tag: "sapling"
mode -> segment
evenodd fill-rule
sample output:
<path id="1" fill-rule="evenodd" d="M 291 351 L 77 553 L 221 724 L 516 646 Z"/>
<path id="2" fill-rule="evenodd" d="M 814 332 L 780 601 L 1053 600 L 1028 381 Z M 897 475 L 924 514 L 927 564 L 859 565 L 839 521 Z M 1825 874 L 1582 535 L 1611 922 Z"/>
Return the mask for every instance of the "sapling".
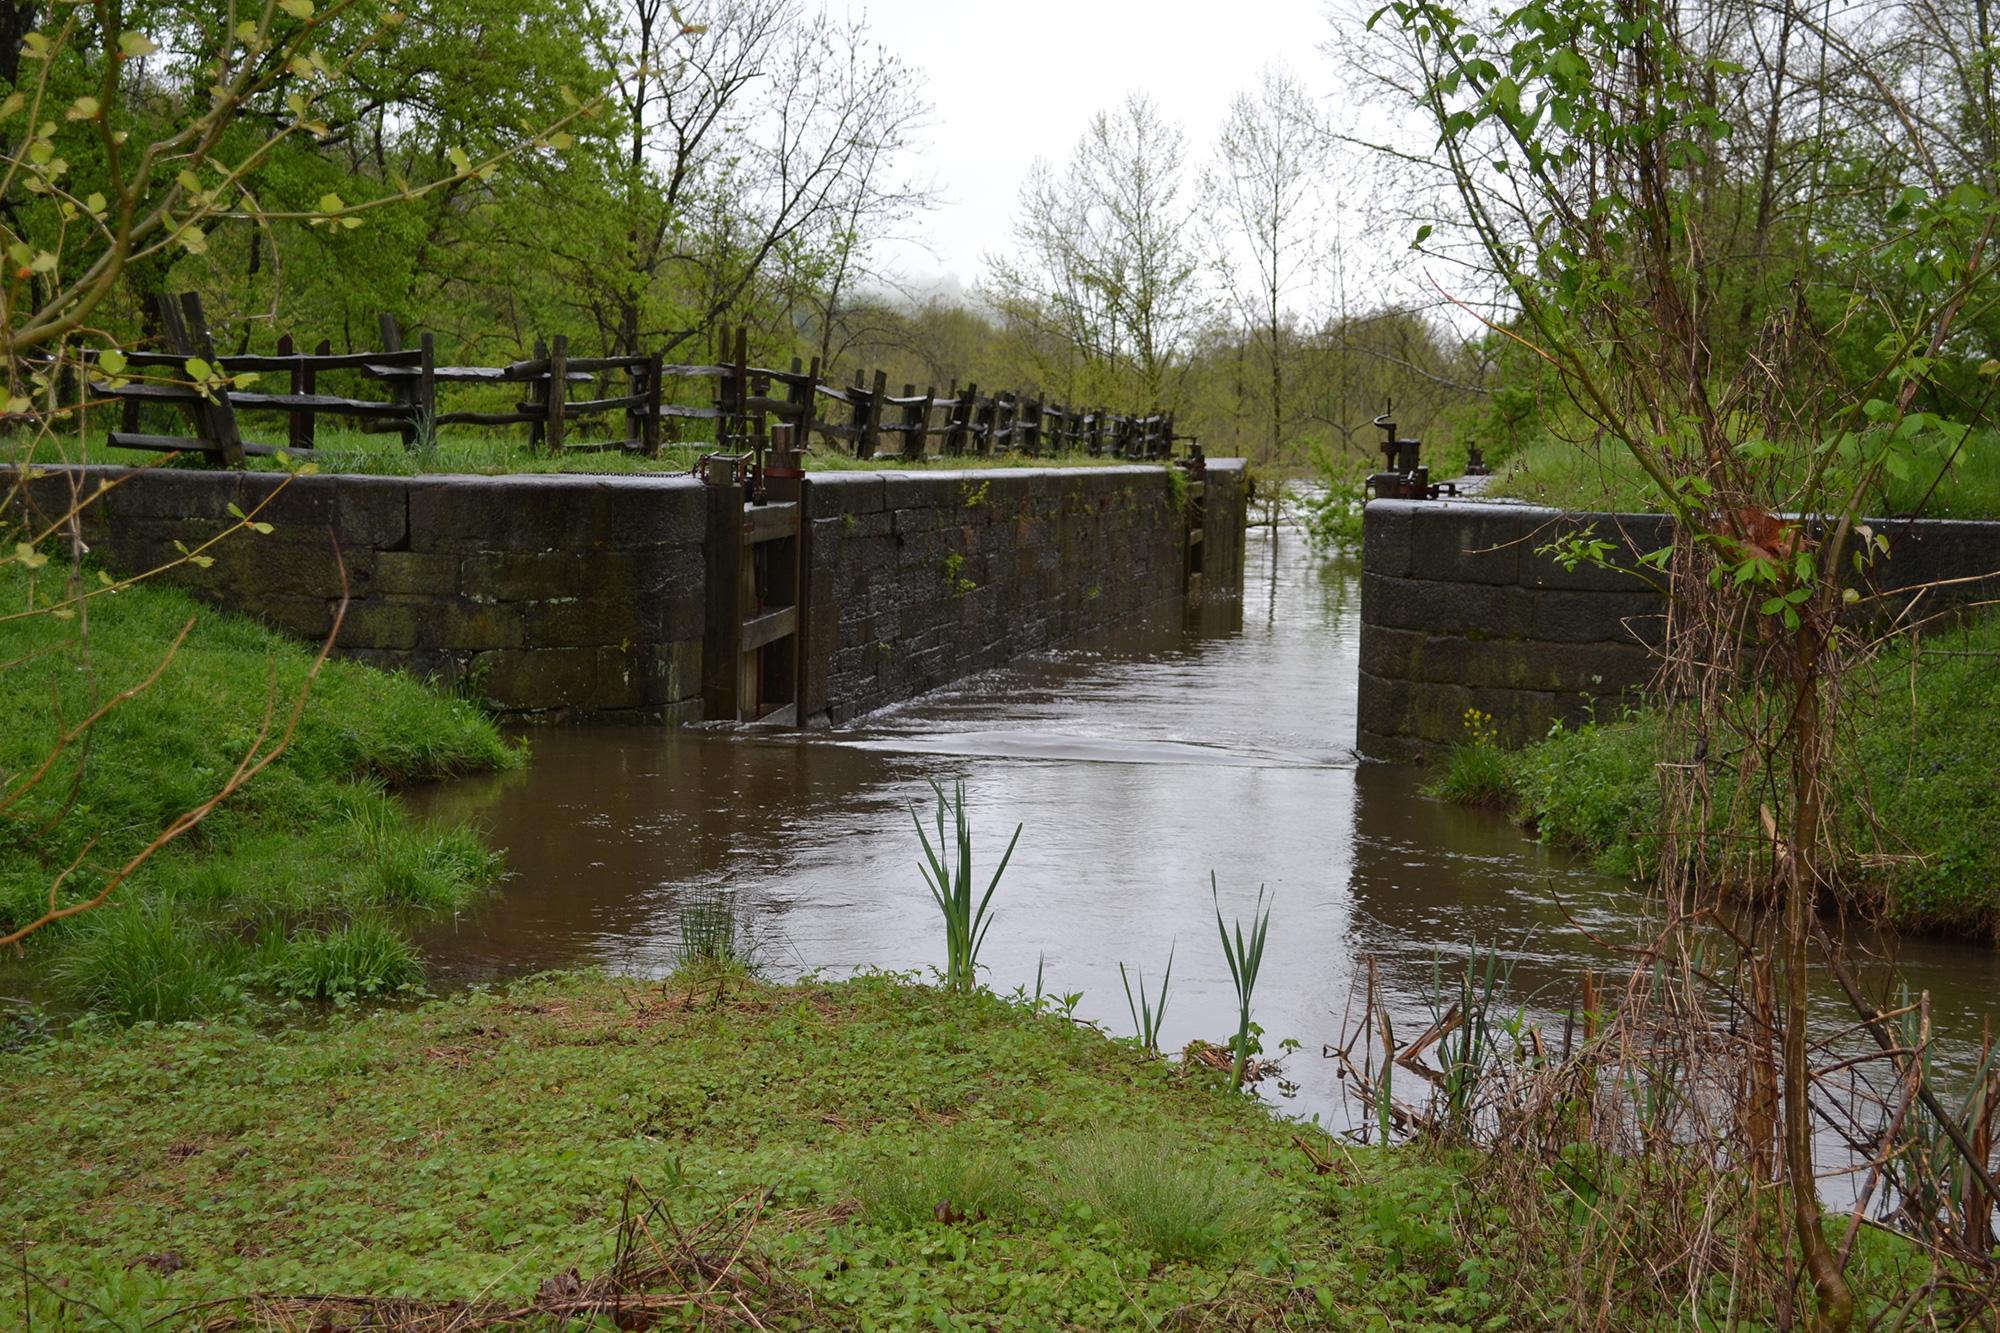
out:
<path id="1" fill-rule="evenodd" d="M 1211 889 L 1219 932 L 1237 995 L 1239 1012 L 1239 1029 L 1233 1044 L 1235 1057 L 1232 1074 L 1232 1088 L 1241 1089 L 1245 1077 L 1252 1031 L 1251 1009 L 1253 993 L 1267 938 L 1270 910 L 1266 903 L 1265 888 L 1261 886 L 1247 939 L 1240 919 L 1234 924 L 1234 935 L 1223 922 L 1215 873 L 1211 870 Z"/>

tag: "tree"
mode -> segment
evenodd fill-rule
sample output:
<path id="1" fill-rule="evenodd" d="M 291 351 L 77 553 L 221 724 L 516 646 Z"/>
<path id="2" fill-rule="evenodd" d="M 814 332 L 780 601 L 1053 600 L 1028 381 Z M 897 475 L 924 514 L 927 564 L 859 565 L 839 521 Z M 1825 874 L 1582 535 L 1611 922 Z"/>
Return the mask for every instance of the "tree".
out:
<path id="1" fill-rule="evenodd" d="M 925 110 L 915 75 L 874 41 L 862 20 L 842 20 L 793 0 L 703 0 L 682 7 L 667 0 L 631 0 L 604 28 L 599 59 L 622 70 L 612 91 L 619 129 L 587 144 L 587 153 L 544 175 L 542 204 L 568 223 L 557 236 L 531 211 L 510 222 L 508 246 L 516 255 L 537 252 L 558 277 L 566 300 L 597 328 L 607 348 L 626 354 L 702 341 L 729 317 L 781 329 L 790 304 L 784 289 L 848 223 L 859 230 L 847 252 L 847 267 L 865 255 L 871 229 L 893 214 L 904 193 L 898 175 Z"/>
<path id="2" fill-rule="evenodd" d="M 1292 302 L 1320 282 L 1330 226 L 1323 193 L 1331 160 L 1327 138 L 1306 88 L 1287 70 L 1267 66 L 1256 93 L 1240 93 L 1233 99 L 1216 147 L 1216 164 L 1204 180 L 1229 294 L 1266 365 L 1268 377 L 1266 459 L 1275 462 L 1282 454 L 1291 410 L 1287 397 L 1287 370 L 1296 350 Z M 1247 269 L 1237 256 L 1249 255 Z"/>
<path id="3" fill-rule="evenodd" d="M 1148 97 L 1135 93 L 1115 110 L 1097 113 L 1061 172 L 1039 160 L 1023 186 L 1015 224 L 1016 253 L 989 259 L 988 296 L 1014 322 L 1033 334 L 1049 334 L 1064 354 L 1051 377 L 1072 400 L 1095 393 L 1125 394 L 1159 406 L 1177 406 L 1186 356 L 1210 305 L 1197 245 L 1196 199 L 1186 177 L 1187 140 Z"/>
<path id="4" fill-rule="evenodd" d="M 1785 1186 L 1789 1244 L 1829 1325 L 1852 1319 L 1854 1294 L 1825 1232 L 1815 1187 L 1813 1085 L 1806 1019 L 1815 939 L 1825 967 L 1846 975 L 1814 912 L 1837 831 L 1826 817 L 1832 785 L 1850 779 L 1837 758 L 1843 674 L 1871 639 L 1851 608 L 1870 604 L 1864 573 L 1888 540 L 1863 521 L 1885 479 L 1937 474 L 1967 445 L 2000 364 L 1974 318 L 2000 299 L 1992 251 L 1999 210 L 1984 76 L 1997 52 L 1983 20 L 1953 39 L 1977 44 L 1964 62 L 1918 58 L 1898 13 L 1878 9 L 1827 17 L 1788 5 L 1531 2 L 1490 16 L 1432 0 L 1396 0 L 1381 15 L 1420 77 L 1417 99 L 1457 193 L 1457 217 L 1515 307 L 1498 332 L 1532 350 L 1559 380 L 1582 431 L 1630 454 L 1677 523 L 1672 547 L 1644 555 L 1673 593 L 1661 675 L 1674 760 L 1661 766 L 1667 822 L 1660 877 L 1676 928 L 1720 910 L 1719 891 L 1733 886 L 1776 908 L 1748 942 L 1746 1078 L 1760 1079 L 1775 1044 L 1781 1116 L 1775 1165 L 1754 1116 L 1739 1122 L 1737 1151 L 1758 1185 Z M 1708 831 L 1737 826 L 1746 812 L 1717 807 L 1721 792 L 1751 793 L 1763 840 L 1715 842 Z M 1610 544 L 1587 532 L 1552 546 L 1571 565 L 1602 558 Z M 1654 958 L 1679 957 L 1690 989 L 1713 970 L 1686 963 L 1694 939 L 1675 935 Z"/>

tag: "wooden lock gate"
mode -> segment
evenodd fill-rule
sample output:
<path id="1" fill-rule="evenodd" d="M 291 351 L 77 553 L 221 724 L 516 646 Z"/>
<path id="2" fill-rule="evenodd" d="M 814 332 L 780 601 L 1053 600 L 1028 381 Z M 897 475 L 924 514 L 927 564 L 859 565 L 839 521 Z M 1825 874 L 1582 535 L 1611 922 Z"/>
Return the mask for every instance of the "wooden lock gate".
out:
<path id="1" fill-rule="evenodd" d="M 708 488 L 707 534 L 708 571 L 703 666 L 704 719 L 800 726 L 807 667 L 810 562 L 809 526 L 804 516 L 806 482 L 800 469 L 774 465 L 755 477 L 745 467 L 748 460 L 720 454 L 703 461 L 703 478 Z M 762 489 L 762 499 L 752 497 L 753 486 Z"/>

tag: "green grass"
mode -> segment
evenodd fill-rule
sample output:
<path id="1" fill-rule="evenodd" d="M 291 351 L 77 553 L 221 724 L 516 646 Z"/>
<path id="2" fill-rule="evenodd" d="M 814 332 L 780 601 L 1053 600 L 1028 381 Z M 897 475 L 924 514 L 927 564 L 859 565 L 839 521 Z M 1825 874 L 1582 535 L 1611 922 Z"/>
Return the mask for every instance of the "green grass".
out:
<path id="1" fill-rule="evenodd" d="M 1078 1137 L 1063 1144 L 1053 1157 L 1048 1197 L 1060 1208 L 1085 1219 L 1103 1221 L 1146 1252 L 1165 1261 L 1199 1262 L 1241 1256 L 1266 1218 L 1257 1205 L 1261 1182 L 1244 1170 L 1198 1150 L 1178 1134 L 1164 1138 L 1112 1130 Z"/>
<path id="2" fill-rule="evenodd" d="M 382 946 L 408 915 L 460 907 L 498 874 L 499 860 L 469 831 L 413 822 L 388 787 L 515 765 L 521 755 L 470 702 L 443 697 L 414 680 L 335 660 L 320 675 L 290 749 L 195 830 L 157 855 L 104 905 L 30 938 L 26 969 L 73 1002 L 128 1020 L 168 1021 L 227 1013 L 255 993 L 295 997 L 390 993 L 414 980 L 414 961 Z M 309 668 L 310 651 L 251 622 L 200 606 L 176 590 L 146 584 L 91 600 L 87 643 L 72 622 L 39 615 L 0 623 L 0 769 L 17 783 L 52 751 L 63 719 L 78 720 L 98 701 L 145 679 L 188 618 L 195 628 L 152 686 L 112 711 L 0 820 L 0 932 L 25 924 L 48 906 L 50 885 L 76 862 L 57 895 L 61 904 L 85 900 L 174 818 L 212 796 L 252 744 L 271 698 L 281 724 Z M 0 566 L 0 615 L 29 606 L 32 576 L 17 563 Z"/>
<path id="3" fill-rule="evenodd" d="M 969 1137 L 938 1134 L 921 1139 L 911 1150 L 887 1152 L 880 1160 L 864 1162 L 855 1173 L 853 1189 L 867 1221 L 894 1230 L 924 1229 L 936 1223 L 1024 1220 L 1035 1214 L 1038 1207 L 1030 1194 L 1037 1167 Z"/>
<path id="4" fill-rule="evenodd" d="M 613 1265 L 624 1201 L 635 1186 L 663 1207 L 638 1240 L 649 1256 L 720 1217 L 732 1223 L 699 1279 L 727 1296 L 750 1265 L 771 1275 L 743 1292 L 748 1310 L 774 1328 L 975 1328 L 1444 1329 L 1570 1326 L 1561 1286 L 1590 1222 L 1552 1181 L 1546 1232 L 1516 1234 L 1478 1156 L 1442 1148 L 1351 1151 L 1227 1088 L 1206 1068 L 1181 1069 L 1029 1006 L 876 976 L 775 988 L 749 981 L 722 996 L 700 986 L 562 975 L 404 1008 L 357 1011 L 310 1030 L 223 1025 L 101 1031 L 0 1055 L 0 1160 L 8 1165 L 0 1219 L 14 1273 L 0 1285 L 0 1324 L 48 1329 L 171 1327 L 240 1313 L 242 1300 L 334 1293 L 514 1306 L 586 1287 Z M 1678 1286 L 1647 1308 L 1621 1294 L 1632 1327 L 1689 1327 Z M 1855 1269 L 1866 1309 L 1879 1312 L 1894 1290 L 1873 1263 Z M 320 1327 L 301 1307 L 251 1310 L 294 1327 Z M 509 1327 L 576 1328 L 551 1318 Z"/>
<path id="5" fill-rule="evenodd" d="M 1891 649 L 1849 681 L 1851 730 L 1838 776 L 1836 815 L 1852 861 L 1836 871 L 1854 901 L 1905 928 L 1989 938 L 2000 936 L 2000 785 L 1993 776 L 2000 735 L 2000 616 L 1964 627 L 1930 632 L 1919 642 L 1914 676 L 1907 641 Z M 1449 799 L 1470 800 L 1496 786 L 1519 818 L 1547 841 L 1583 850 L 1607 873 L 1642 878 L 1657 866 L 1662 818 L 1656 768 L 1663 742 L 1658 714 L 1639 710 L 1614 720 L 1561 729 L 1518 752 L 1478 755 L 1479 783 L 1457 772 L 1466 759 L 1456 751 L 1432 791 Z M 1731 771 L 1716 764 L 1717 804 L 1726 804 Z"/>
<path id="6" fill-rule="evenodd" d="M 551 453 L 529 449 L 524 435 L 472 429 L 445 430 L 427 447 L 405 448 L 399 436 L 340 429 L 320 429 L 310 460 L 323 472 L 393 475 L 552 473 L 597 474 L 685 474 L 718 446 L 708 441 L 667 445 L 654 457 L 616 451 Z M 1088 467 L 1125 465 L 1133 461 L 1069 452 L 1031 457 L 1013 451 L 989 458 L 971 454 L 912 463 L 894 456 L 863 460 L 823 447 L 806 455 L 808 471 L 894 470 L 909 467 L 956 468 Z M 40 463 L 80 463 L 157 466 L 165 456 L 157 452 L 111 448 L 100 431 L 91 433 L 80 446 L 75 440 L 38 442 L 29 461 Z M 271 457 L 250 457 L 245 465 L 252 470 L 275 470 L 287 465 Z M 252 430 L 248 437 L 267 443 L 283 443 L 282 434 Z M 207 467 L 201 459 L 190 455 L 173 466 Z M 11 449 L 5 462 L 17 461 Z"/>
<path id="7" fill-rule="evenodd" d="M 1519 499 L 1572 512 L 1644 512 L 1662 509 L 1651 481 L 1623 447 L 1613 443 L 1589 447 L 1545 436 L 1525 442 L 1497 466 L 1485 494 Z M 2000 518 L 2000 432 L 1976 431 L 1941 480 L 1933 470 L 1890 483 L 1868 501 L 1868 512 L 1884 516 L 1905 516 L 1921 503 L 1926 517 L 1987 519 Z"/>

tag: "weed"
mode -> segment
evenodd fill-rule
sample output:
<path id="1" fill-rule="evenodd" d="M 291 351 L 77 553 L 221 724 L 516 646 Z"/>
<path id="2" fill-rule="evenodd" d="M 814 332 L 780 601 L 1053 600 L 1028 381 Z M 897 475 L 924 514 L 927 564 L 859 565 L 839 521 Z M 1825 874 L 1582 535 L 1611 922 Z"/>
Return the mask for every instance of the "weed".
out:
<path id="1" fill-rule="evenodd" d="M 1019 823 L 984 893 L 974 903 L 971 836 L 963 781 L 956 783 L 955 796 L 948 798 L 940 784 L 931 782 L 936 799 L 936 842 L 934 846 L 914 805 L 911 813 L 925 853 L 924 870 L 928 886 L 943 918 L 946 935 L 946 988 L 959 993 L 971 993 L 976 987 L 977 957 L 991 923 L 988 917 L 989 903 L 1012 855 L 1023 827 Z M 952 815 L 954 837 L 947 843 L 946 814 Z"/>
<path id="2" fill-rule="evenodd" d="M 59 992 L 73 1001 L 125 1022 L 173 1022 L 212 1017 L 240 1002 L 243 950 L 232 940 L 221 936 L 175 898 L 117 901 L 77 919 L 51 972 Z"/>
<path id="3" fill-rule="evenodd" d="M 479 889 L 499 876 L 503 858 L 486 846 L 474 829 L 461 825 L 414 825 L 393 798 L 379 794 L 357 801 L 351 816 L 355 830 L 374 864 L 359 897 L 373 906 L 441 911 L 463 907 Z"/>
<path id="4" fill-rule="evenodd" d="M 921 1144 L 914 1151 L 870 1162 L 859 1175 L 855 1188 L 868 1221 L 895 1229 L 1019 1217 L 1028 1211 L 1029 1202 L 1019 1167 L 998 1153 L 984 1147 L 938 1140 Z"/>
<path id="5" fill-rule="evenodd" d="M 1443 772 L 1421 787 L 1424 795 L 1466 805 L 1502 804 L 1514 794 L 1511 757 L 1500 746 L 1492 715 L 1473 707 L 1466 710 L 1461 721 L 1467 736 L 1449 750 Z"/>
<path id="6" fill-rule="evenodd" d="M 1268 931 L 1270 909 L 1265 903 L 1265 892 L 1262 886 L 1252 916 L 1252 928 L 1246 940 L 1240 918 L 1236 923 L 1233 937 L 1223 921 L 1219 905 L 1219 890 L 1212 870 L 1211 887 L 1218 929 L 1238 1000 L 1239 1028 L 1232 1042 L 1233 1059 L 1232 1088 L 1241 1089 L 1251 1049 L 1253 1023 L 1251 1017 L 1254 988 L 1261 965 Z"/>
<path id="7" fill-rule="evenodd" d="M 1069 1141 L 1053 1155 L 1050 1202 L 1060 1208 L 1086 1207 L 1091 1217 L 1119 1229 L 1153 1255 L 1168 1262 L 1201 1261 L 1240 1253 L 1263 1220 L 1257 1204 L 1264 1194 L 1257 1179 L 1169 1137 L 1105 1131 Z"/>
<path id="8" fill-rule="evenodd" d="M 991 482 L 982 480 L 975 488 L 970 482 L 961 483 L 961 502 L 964 507 L 970 509 L 980 507 L 988 502 Z"/>
<path id="9" fill-rule="evenodd" d="M 269 934 L 261 941 L 256 959 L 260 978 L 275 993 L 288 999 L 345 1003 L 357 998 L 378 998 L 413 991 L 423 979 L 423 966 L 406 938 L 384 922 L 365 918 L 326 931 L 287 935 Z"/>
<path id="10" fill-rule="evenodd" d="M 975 590 L 978 585 L 972 580 L 962 576 L 965 560 L 962 553 L 952 552 L 944 558 L 944 570 L 946 583 L 953 595 L 961 597 Z"/>

